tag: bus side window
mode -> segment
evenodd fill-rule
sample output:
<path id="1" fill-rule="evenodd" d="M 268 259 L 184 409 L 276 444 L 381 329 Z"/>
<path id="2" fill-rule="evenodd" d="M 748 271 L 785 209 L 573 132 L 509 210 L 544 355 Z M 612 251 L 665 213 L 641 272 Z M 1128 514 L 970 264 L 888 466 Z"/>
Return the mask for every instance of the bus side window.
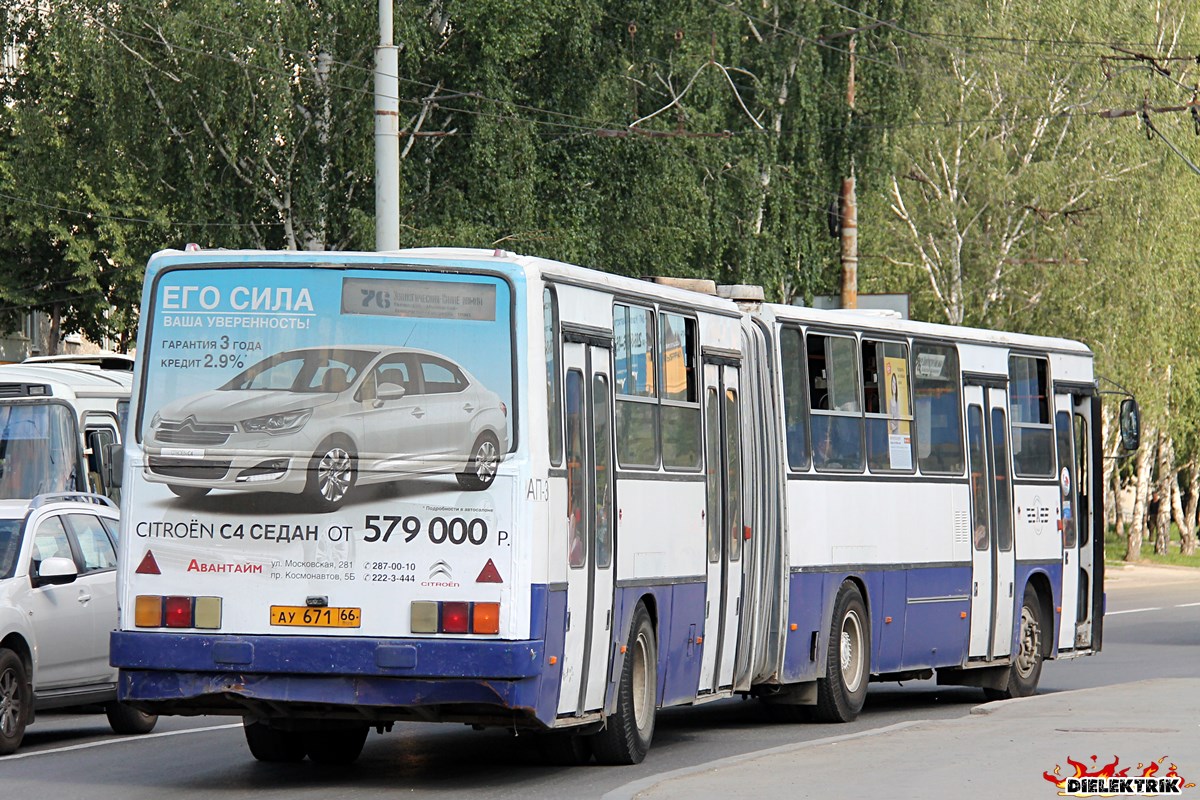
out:
<path id="1" fill-rule="evenodd" d="M 848 471 L 861 472 L 863 467 L 862 416 L 859 395 L 859 363 L 856 340 L 852 337 L 810 334 L 806 337 L 809 371 L 813 464 L 820 471 Z"/>
<path id="2" fill-rule="evenodd" d="M 802 332 L 797 328 L 783 328 L 780 332 L 780 344 L 786 452 L 789 466 L 793 470 L 806 470 L 809 465 L 809 455 L 805 409 L 805 365 Z"/>
<path id="3" fill-rule="evenodd" d="M 868 465 L 872 472 L 911 472 L 913 468 L 912 445 L 912 410 L 909 388 L 908 349 L 906 344 L 898 342 L 875 341 L 862 339 L 862 360 Z"/>
<path id="4" fill-rule="evenodd" d="M 959 361 L 954 345 L 939 345 L 916 341 L 912 349 L 915 431 L 919 467 L 923 473 L 961 475 L 964 467 L 964 459 L 961 408 L 961 387 Z"/>
<path id="5" fill-rule="evenodd" d="M 656 363 L 654 312 L 650 309 L 614 303 L 614 389 L 616 393 L 616 436 L 618 461 L 623 466 L 658 467 L 658 385 Z"/>
<path id="6" fill-rule="evenodd" d="M 1011 444 L 1013 455 L 1014 472 L 1018 476 L 1052 476 L 1054 472 L 1054 431 L 1049 409 L 1050 388 L 1047 359 L 1013 355 L 1009 359 Z"/>
<path id="7" fill-rule="evenodd" d="M 87 458 L 89 490 L 112 497 L 116 490 L 108 487 L 104 481 L 102 463 L 103 455 L 106 451 L 106 446 L 116 442 L 115 431 L 110 428 L 89 428 L 86 432 Z"/>

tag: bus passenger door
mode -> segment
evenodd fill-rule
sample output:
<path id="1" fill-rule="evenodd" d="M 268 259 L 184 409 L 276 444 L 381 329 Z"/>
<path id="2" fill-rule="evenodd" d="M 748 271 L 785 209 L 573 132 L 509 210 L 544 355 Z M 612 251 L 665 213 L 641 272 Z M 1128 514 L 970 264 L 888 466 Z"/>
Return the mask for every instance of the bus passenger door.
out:
<path id="1" fill-rule="evenodd" d="M 566 341 L 562 350 L 565 373 L 564 407 L 566 418 L 567 518 L 565 522 L 568 560 L 567 621 L 558 714 L 578 715 L 602 709 L 608 675 L 609 643 L 612 638 L 614 497 L 611 414 L 610 361 L 608 348 Z"/>
<path id="2" fill-rule="evenodd" d="M 1060 625 L 1057 645 L 1059 649 L 1065 650 L 1074 648 L 1074 622 L 1077 618 L 1081 577 L 1080 552 L 1077 523 L 1078 504 L 1076 500 L 1077 481 L 1072 422 L 1073 403 L 1070 395 L 1055 394 L 1055 429 L 1057 460 L 1057 474 L 1061 499 L 1061 509 L 1058 525 L 1062 549 L 1062 576 Z"/>
<path id="3" fill-rule="evenodd" d="M 966 403 L 966 419 L 971 499 L 972 541 L 972 584 L 970 634 L 968 658 L 990 658 L 989 646 L 992 638 L 993 594 L 992 532 L 990 490 L 991 480 L 988 469 L 983 404 L 983 388 L 976 386 L 965 386 L 964 391 Z"/>
<path id="4" fill-rule="evenodd" d="M 994 605 L 991 655 L 998 658 L 1008 656 L 1012 650 L 1015 582 L 1015 562 L 1011 465 L 1008 440 L 1008 412 L 1007 389 L 988 388 L 988 464 L 992 510 Z"/>
<path id="5" fill-rule="evenodd" d="M 1012 501 L 1008 448 L 1007 401 L 1005 390 L 967 384 L 964 388 L 972 501 L 972 586 L 969 658 L 988 660 L 1007 657 L 1011 650 L 1015 573 L 1015 555 L 1013 546 Z"/>
<path id="6" fill-rule="evenodd" d="M 1099 416 L 1099 398 L 1095 396 L 1074 395 L 1072 423 L 1073 455 L 1074 472 L 1072 476 L 1074 497 L 1073 514 L 1078 541 L 1078 575 L 1074 641 L 1075 648 L 1099 649 L 1099 642 L 1093 638 L 1097 633 L 1094 629 L 1095 616 L 1100 613 L 1101 603 L 1096 584 L 1096 557 L 1101 554 L 1103 521 L 1099 516 L 1093 519 L 1094 499 L 1100 491 L 1097 485 L 1101 478 L 1098 447 L 1094 449 L 1098 432 L 1093 429 Z M 1063 628 L 1068 627 L 1069 618 L 1063 613 Z"/>
<path id="7" fill-rule="evenodd" d="M 742 551 L 743 533 L 739 391 L 737 367 L 705 363 L 704 404 L 705 444 L 707 553 L 705 622 L 703 632 L 699 694 L 732 686 L 742 585 Z"/>

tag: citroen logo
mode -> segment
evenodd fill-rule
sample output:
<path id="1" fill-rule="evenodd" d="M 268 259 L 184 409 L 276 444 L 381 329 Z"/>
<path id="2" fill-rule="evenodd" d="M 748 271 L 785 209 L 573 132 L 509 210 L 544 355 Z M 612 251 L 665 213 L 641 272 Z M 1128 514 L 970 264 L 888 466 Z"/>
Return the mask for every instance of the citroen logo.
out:
<path id="1" fill-rule="evenodd" d="M 450 566 L 445 560 L 439 560 L 432 565 L 430 570 L 429 579 L 431 581 L 439 579 L 446 580 L 452 580 L 452 571 Z"/>

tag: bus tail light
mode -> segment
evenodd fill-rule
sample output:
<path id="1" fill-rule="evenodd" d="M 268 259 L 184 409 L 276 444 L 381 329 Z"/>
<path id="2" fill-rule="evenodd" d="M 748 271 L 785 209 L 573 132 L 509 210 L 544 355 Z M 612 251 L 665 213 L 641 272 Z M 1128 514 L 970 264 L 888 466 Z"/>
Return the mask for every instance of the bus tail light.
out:
<path id="1" fill-rule="evenodd" d="M 413 601 L 410 606 L 410 632 L 416 634 L 434 634 L 438 633 L 495 635 L 499 633 L 500 625 L 500 603 L 493 602 L 439 601 Z"/>
<path id="2" fill-rule="evenodd" d="M 211 597 L 139 595 L 135 597 L 134 618 L 135 626 L 141 628 L 190 628 L 215 630 L 221 628 L 222 608 L 222 599 L 218 597 Z"/>
<path id="3" fill-rule="evenodd" d="M 143 596 L 136 596 L 135 605 L 135 626 L 140 627 L 163 627 L 163 598 L 159 596 Z"/>
<path id="4" fill-rule="evenodd" d="M 472 609 L 471 632 L 478 634 L 499 634 L 499 603 L 474 603 Z"/>
<path id="5" fill-rule="evenodd" d="M 180 628 L 188 628 L 193 627 L 193 598 L 185 596 L 167 596 L 163 602 L 165 627 Z"/>
<path id="6" fill-rule="evenodd" d="M 441 631 L 445 633 L 467 633 L 469 629 L 469 604 L 465 602 L 443 602 L 442 606 Z"/>

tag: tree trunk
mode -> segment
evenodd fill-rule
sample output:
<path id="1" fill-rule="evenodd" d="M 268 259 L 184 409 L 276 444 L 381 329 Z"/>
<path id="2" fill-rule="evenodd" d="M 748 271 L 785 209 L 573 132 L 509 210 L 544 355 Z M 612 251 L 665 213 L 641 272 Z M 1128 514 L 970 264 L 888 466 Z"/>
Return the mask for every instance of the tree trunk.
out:
<path id="1" fill-rule="evenodd" d="M 1126 551 L 1124 558 L 1128 561 L 1135 561 L 1140 559 L 1141 546 L 1146 532 L 1148 504 L 1154 455 L 1153 448 L 1142 446 L 1137 455 L 1135 478 L 1135 500 Z M 1151 429 L 1146 432 L 1146 439 L 1151 439 L 1157 436 L 1157 431 Z"/>
<path id="2" fill-rule="evenodd" d="M 1114 498 L 1112 503 L 1102 503 L 1105 530 L 1110 526 L 1116 529 L 1119 535 L 1123 535 L 1124 523 L 1120 513 L 1120 476 L 1118 467 L 1120 462 L 1117 458 L 1119 451 L 1119 441 L 1114 437 L 1106 455 L 1102 462 L 1103 477 L 1102 486 L 1112 487 Z M 1106 406 L 1103 410 L 1101 416 L 1101 442 L 1109 443 L 1113 420 L 1113 412 Z"/>
<path id="3" fill-rule="evenodd" d="M 1171 506 L 1173 493 L 1178 490 L 1178 477 L 1173 464 L 1173 441 L 1168 434 L 1160 431 L 1158 439 L 1155 493 L 1158 499 L 1157 510 L 1154 522 L 1155 529 L 1154 550 L 1156 555 L 1167 555 L 1170 541 Z"/>
<path id="4" fill-rule="evenodd" d="M 1127 535 L 1122 507 L 1122 491 L 1120 470 L 1113 470 L 1111 474 L 1111 483 L 1109 484 L 1112 498 L 1112 503 L 1102 503 L 1106 509 L 1111 507 L 1114 520 L 1113 527 L 1117 540 L 1127 542 Z"/>
<path id="5" fill-rule="evenodd" d="M 1177 522 L 1180 529 L 1180 552 L 1184 555 L 1194 555 L 1197 547 L 1197 510 L 1200 505 L 1200 465 L 1194 455 L 1188 462 L 1186 468 L 1188 487 L 1187 501 L 1183 505 L 1181 517 Z"/>
<path id="6" fill-rule="evenodd" d="M 61 338 L 61 310 L 59 304 L 56 303 L 51 306 L 51 322 L 49 335 L 47 345 L 47 355 L 58 355 Z"/>

